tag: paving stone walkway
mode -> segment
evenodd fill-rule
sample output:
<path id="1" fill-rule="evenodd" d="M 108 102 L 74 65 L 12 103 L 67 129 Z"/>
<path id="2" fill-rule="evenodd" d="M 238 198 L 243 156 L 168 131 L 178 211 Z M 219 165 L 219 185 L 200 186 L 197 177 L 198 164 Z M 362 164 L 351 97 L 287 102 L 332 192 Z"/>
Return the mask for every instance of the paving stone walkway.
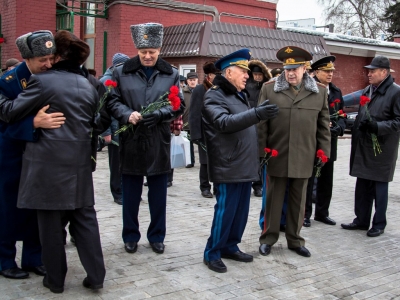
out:
<path id="1" fill-rule="evenodd" d="M 107 272 L 104 288 L 98 292 L 87 290 L 81 285 L 85 275 L 75 248 L 69 241 L 66 247 L 69 267 L 63 295 L 54 294 L 42 286 L 42 278 L 33 274 L 26 280 L 11 280 L 0 276 L 0 299 L 157 299 L 314 299 L 400 299 L 400 162 L 398 161 L 394 180 L 389 186 L 388 224 L 383 235 L 376 238 L 368 238 L 365 231 L 346 231 L 340 228 L 340 223 L 349 223 L 354 217 L 353 209 L 355 178 L 348 176 L 350 145 L 350 139 L 340 139 L 338 149 L 338 160 L 335 165 L 333 200 L 331 204 L 330 215 L 338 223 L 334 227 L 312 220 L 312 226 L 301 231 L 306 240 L 306 246 L 312 253 L 311 258 L 304 258 L 287 249 L 286 241 L 283 233 L 269 256 L 264 257 L 258 254 L 258 239 L 260 232 L 258 221 L 261 199 L 252 195 L 248 224 L 240 248 L 255 256 L 252 264 L 225 260 L 229 272 L 220 274 L 211 271 L 202 263 L 204 246 L 209 235 L 215 199 L 202 198 L 198 186 L 199 165 L 189 169 L 184 168 L 175 170 L 173 186 L 168 190 L 166 250 L 162 256 L 153 252 L 146 239 L 146 232 L 149 222 L 149 213 L 147 199 L 147 188 L 143 187 L 143 199 L 140 209 L 140 225 L 142 234 L 137 253 L 129 254 L 124 251 L 121 235 L 122 226 L 121 207 L 113 202 L 109 189 L 108 155 L 106 149 L 98 154 L 98 167 L 94 175 L 96 205 Z M 20 256 L 20 243 L 18 243 L 18 256 Z"/>

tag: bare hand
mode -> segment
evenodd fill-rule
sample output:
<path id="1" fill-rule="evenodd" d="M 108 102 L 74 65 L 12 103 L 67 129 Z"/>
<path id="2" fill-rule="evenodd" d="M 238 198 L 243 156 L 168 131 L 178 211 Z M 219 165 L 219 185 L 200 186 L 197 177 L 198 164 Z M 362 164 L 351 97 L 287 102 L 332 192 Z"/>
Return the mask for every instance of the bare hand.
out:
<path id="1" fill-rule="evenodd" d="M 47 113 L 45 112 L 49 109 L 50 105 L 47 105 L 40 109 L 34 118 L 33 122 L 34 128 L 38 128 L 51 129 L 60 128 L 65 122 L 66 118 L 65 118 L 63 113 L 59 112 L 51 113 Z"/>
<path id="2" fill-rule="evenodd" d="M 129 121 L 131 123 L 135 125 L 141 120 L 142 120 L 142 116 L 139 112 L 135 111 L 130 115 L 128 122 Z"/>
<path id="3" fill-rule="evenodd" d="M 106 135 L 108 136 L 104 136 L 103 138 L 106 144 L 110 144 L 111 142 L 111 135 Z"/>

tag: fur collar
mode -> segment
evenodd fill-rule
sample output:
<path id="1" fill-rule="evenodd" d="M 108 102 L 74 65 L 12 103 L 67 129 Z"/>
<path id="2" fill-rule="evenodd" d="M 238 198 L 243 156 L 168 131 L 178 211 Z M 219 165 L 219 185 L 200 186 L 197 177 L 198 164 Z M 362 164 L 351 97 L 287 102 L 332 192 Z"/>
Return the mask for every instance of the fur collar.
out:
<path id="1" fill-rule="evenodd" d="M 262 61 L 253 59 L 254 60 L 250 60 L 248 65 L 251 70 L 252 65 L 253 66 L 257 66 L 261 68 L 265 78 L 265 81 L 269 81 L 272 77 L 272 75 L 267 67 Z M 250 77 L 253 78 L 252 74 L 250 74 Z M 251 73 L 250 71 L 249 73 Z"/>
<path id="2" fill-rule="evenodd" d="M 307 74 L 309 73 L 304 73 L 303 79 L 304 89 L 311 92 L 315 93 L 319 93 L 319 90 L 316 81 Z M 280 92 L 285 90 L 289 90 L 290 86 L 290 84 L 286 81 L 285 74 L 283 71 L 282 74 L 276 79 L 274 87 L 274 91 L 276 92 Z"/>
<path id="3" fill-rule="evenodd" d="M 216 75 L 216 76 L 213 81 L 213 84 L 220 87 L 226 94 L 231 95 L 237 95 L 237 88 L 230 83 L 226 78 L 221 75 Z M 248 97 L 249 97 L 249 93 L 245 89 L 240 92 L 243 92 Z"/>
<path id="4" fill-rule="evenodd" d="M 122 71 L 124 73 L 134 73 L 138 71 L 141 67 L 139 56 L 135 56 L 124 63 Z M 167 62 L 159 57 L 154 67 L 156 69 L 162 73 L 168 74 L 169 75 L 173 74 L 173 70 L 171 65 Z"/>

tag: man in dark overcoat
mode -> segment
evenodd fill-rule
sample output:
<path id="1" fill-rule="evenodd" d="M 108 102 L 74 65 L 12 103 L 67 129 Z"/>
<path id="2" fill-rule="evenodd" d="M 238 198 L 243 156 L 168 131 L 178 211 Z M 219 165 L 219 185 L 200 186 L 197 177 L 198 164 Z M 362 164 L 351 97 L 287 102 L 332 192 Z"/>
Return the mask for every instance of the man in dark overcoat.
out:
<path id="1" fill-rule="evenodd" d="M 213 62 L 206 62 L 203 66 L 205 77 L 202 83 L 193 89 L 191 99 L 191 107 L 189 114 L 190 137 L 193 142 L 198 145 L 198 149 L 200 164 L 200 168 L 199 175 L 201 195 L 206 198 L 213 198 L 213 194 L 211 192 L 211 185 L 209 181 L 207 166 L 207 153 L 205 147 L 205 141 L 203 136 L 201 114 L 204 100 L 204 96 L 207 90 L 212 87 L 212 83 L 217 73 L 220 74 L 220 70 L 216 68 Z"/>
<path id="2" fill-rule="evenodd" d="M 338 136 L 343 136 L 346 125 L 344 116 L 338 112 L 343 109 L 344 104 L 342 94 L 340 89 L 332 83 L 333 74 L 335 69 L 334 66 L 335 56 L 327 56 L 314 62 L 311 66 L 315 73 L 314 79 L 327 87 L 329 112 L 332 117 L 330 122 L 331 144 L 331 154 L 329 160 L 321 170 L 321 173 L 317 180 L 317 187 L 314 220 L 322 222 L 329 225 L 336 225 L 335 221 L 329 217 L 329 208 L 332 196 L 333 183 L 334 163 L 337 158 L 337 150 Z M 312 196 L 314 184 L 315 172 L 309 179 L 307 190 L 306 206 L 303 226 L 307 227 L 311 226 L 310 218 L 312 214 Z"/>
<path id="3" fill-rule="evenodd" d="M 366 230 L 369 237 L 376 237 L 383 234 L 387 223 L 386 218 L 386 213 L 388 202 L 388 185 L 393 179 L 398 153 L 400 129 L 400 86 L 395 83 L 390 73 L 390 60 L 384 56 L 376 56 L 369 65 L 365 66 L 368 70 L 368 79 L 370 84 L 363 91 L 362 96 L 370 98 L 370 102 L 364 106 L 360 106 L 352 132 L 352 143 L 350 161 L 350 175 L 357 178 L 355 189 L 355 203 L 354 210 L 356 217 L 351 223 L 341 224 L 342 228 L 349 230 L 359 229 Z M 376 135 L 381 149 L 381 153 L 375 152 L 373 148 L 372 135 Z M 370 229 L 372 208 L 375 200 L 375 212 Z"/>
<path id="4" fill-rule="evenodd" d="M 274 81 L 267 82 L 261 89 L 259 103 L 265 99 L 279 106 L 280 111 L 277 118 L 259 123 L 258 129 L 259 145 L 259 156 L 263 157 L 265 147 L 277 150 L 279 155 L 269 160 L 267 167 L 268 180 L 267 199 L 264 221 L 264 226 L 260 239 L 259 251 L 261 255 L 270 255 L 271 247 L 278 241 L 281 215 L 285 193 L 288 185 L 288 201 L 285 233 L 289 249 L 304 257 L 308 257 L 312 255 L 305 246 L 305 239 L 299 235 L 303 222 L 308 178 L 312 175 L 316 151 L 321 148 L 329 158 L 330 150 L 329 112 L 328 110 L 326 87 L 313 80 L 306 72 L 305 62 L 311 60 L 312 56 L 308 51 L 298 47 L 289 46 L 281 49 L 277 52 L 277 58 L 283 62 L 285 71 Z"/>
<path id="5" fill-rule="evenodd" d="M 171 86 L 176 86 L 179 90 L 179 75 L 177 70 L 159 56 L 162 43 L 163 25 L 155 23 L 131 25 L 132 38 L 138 51 L 138 55 L 125 62 L 123 65 L 114 67 L 113 78 L 117 83 L 117 87 L 111 92 L 108 104 L 108 108 L 121 125 L 133 124 L 133 130 L 129 129 L 120 135 L 120 155 L 123 196 L 123 229 L 122 234 L 126 252 L 131 253 L 136 252 L 140 238 L 138 214 L 143 186 L 143 179 L 146 175 L 149 190 L 148 197 L 151 219 L 147 234 L 147 238 L 154 252 L 161 254 L 164 250 L 164 240 L 166 233 L 166 216 L 167 178 L 171 168 L 170 159 L 170 143 L 171 139 L 170 122 L 183 113 L 184 105 L 182 93 L 179 92 L 180 106 L 176 111 L 169 105 L 146 114 L 141 114 L 143 108 L 159 100 L 161 96 L 170 91 Z"/>
<path id="6" fill-rule="evenodd" d="M 41 261 L 41 248 L 39 239 L 36 210 L 17 209 L 18 186 L 19 186 L 22 164 L 22 157 L 26 142 L 36 142 L 39 136 L 40 128 L 50 129 L 59 127 L 63 124 L 65 119 L 62 113 L 56 113 L 48 114 L 44 112 L 50 107 L 47 105 L 35 115 L 30 115 L 19 121 L 8 124 L 0 121 L 0 167 L 1 171 L 0 179 L 0 274 L 8 278 L 17 279 L 27 278 L 30 271 L 43 276 L 46 272 Z M 51 68 L 54 58 L 53 54 L 55 50 L 53 35 L 50 31 L 42 30 L 23 35 L 16 40 L 17 47 L 25 61 L 13 69 L 3 74 L 0 80 L 0 93 L 9 99 L 15 99 L 27 85 L 31 74 L 41 73 Z M 22 271 L 15 262 L 16 251 L 16 241 L 23 241 L 21 263 Z"/>
<path id="7" fill-rule="evenodd" d="M 262 120 L 276 117 L 278 110 L 277 105 L 269 105 L 267 100 L 256 108 L 250 108 L 247 100 L 248 94 L 245 89 L 245 85 L 248 78 L 248 61 L 250 57 L 250 49 L 242 49 L 223 57 L 214 64 L 222 71 L 222 76 L 218 75 L 213 81 L 214 86 L 205 93 L 204 105 L 202 111 L 203 127 L 207 149 L 208 166 L 210 178 L 217 191 L 211 233 L 206 245 L 204 253 L 204 262 L 210 270 L 222 273 L 228 271 L 221 258 L 231 259 L 242 262 L 253 262 L 253 256 L 240 251 L 238 245 L 241 241 L 248 217 L 251 188 L 251 183 L 259 178 L 257 167 L 259 163 L 257 156 L 257 146 L 256 142 L 257 136 L 255 124 Z"/>

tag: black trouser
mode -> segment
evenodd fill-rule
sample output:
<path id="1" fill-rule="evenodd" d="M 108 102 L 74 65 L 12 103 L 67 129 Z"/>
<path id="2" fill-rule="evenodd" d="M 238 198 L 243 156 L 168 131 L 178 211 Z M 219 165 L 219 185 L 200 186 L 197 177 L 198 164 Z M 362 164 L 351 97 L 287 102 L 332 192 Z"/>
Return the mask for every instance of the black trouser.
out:
<path id="1" fill-rule="evenodd" d="M 321 169 L 321 174 L 317 181 L 316 201 L 315 208 L 315 212 L 314 216 L 318 218 L 322 218 L 329 217 L 329 208 L 332 196 L 333 183 L 334 161 L 328 161 Z M 307 194 L 305 214 L 305 218 L 310 218 L 312 214 L 312 197 L 315 175 L 314 171 L 313 174 L 309 179 L 307 189 Z"/>
<path id="2" fill-rule="evenodd" d="M 114 145 L 109 143 L 108 148 L 109 163 L 110 173 L 110 188 L 114 199 L 122 199 L 121 177 L 119 165 L 120 164 L 119 151 L 119 146 Z"/>
<path id="3" fill-rule="evenodd" d="M 208 173 L 207 164 L 201 164 L 200 167 L 199 175 L 200 183 L 200 189 L 202 192 L 206 190 L 211 190 L 211 185 L 209 181 Z"/>
<path id="4" fill-rule="evenodd" d="M 381 182 L 375 181 L 359 178 L 357 178 L 355 190 L 355 213 L 356 217 L 352 222 L 356 224 L 363 227 L 369 228 L 373 204 L 374 199 L 375 201 L 375 212 L 372 223 L 372 228 L 384 230 L 387 224 L 386 217 L 386 213 L 388 202 L 388 182 Z"/>
<path id="5" fill-rule="evenodd" d="M 75 242 L 81 262 L 87 274 L 87 278 L 92 285 L 98 285 L 103 284 L 105 276 L 105 269 L 100 239 L 98 224 L 94 207 L 90 206 L 71 210 L 37 210 L 40 240 L 42 245 L 42 260 L 47 272 L 47 281 L 51 287 L 59 288 L 64 286 L 65 277 L 67 272 L 67 263 L 64 242 L 63 232 L 68 221 L 73 231 Z"/>
<path id="6" fill-rule="evenodd" d="M 171 169 L 169 174 L 168 172 L 168 182 L 172 182 L 173 180 L 174 169 L 172 169 Z"/>

